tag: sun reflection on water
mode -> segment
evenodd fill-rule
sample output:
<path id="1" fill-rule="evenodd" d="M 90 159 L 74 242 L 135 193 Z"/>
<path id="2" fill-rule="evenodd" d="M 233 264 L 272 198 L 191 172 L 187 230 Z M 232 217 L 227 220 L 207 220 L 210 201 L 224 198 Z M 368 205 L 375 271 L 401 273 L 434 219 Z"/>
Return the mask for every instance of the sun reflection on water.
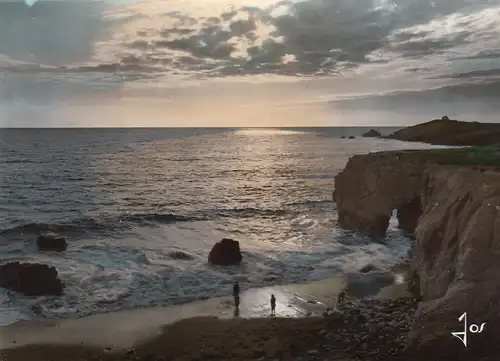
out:
<path id="1" fill-rule="evenodd" d="M 246 128 L 244 129 L 240 129 L 236 131 L 236 134 L 241 135 L 246 135 L 250 136 L 257 135 L 291 135 L 302 134 L 306 133 L 302 131 L 271 128 Z"/>

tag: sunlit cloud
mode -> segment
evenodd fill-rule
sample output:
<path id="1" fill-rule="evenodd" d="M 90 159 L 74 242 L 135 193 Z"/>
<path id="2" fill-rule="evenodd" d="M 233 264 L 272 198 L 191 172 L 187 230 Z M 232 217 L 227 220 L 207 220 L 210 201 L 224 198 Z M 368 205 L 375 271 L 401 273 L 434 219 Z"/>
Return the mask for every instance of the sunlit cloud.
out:
<path id="1" fill-rule="evenodd" d="M 5 75 L 2 91 L 10 99 L 22 99 L 37 102 L 67 100 L 73 96 L 85 97 L 94 101 L 97 95 L 112 94 L 116 95 L 163 94 L 160 89 L 191 86 L 203 81 L 222 82 L 272 82 L 335 79 L 343 83 L 342 90 L 360 94 L 402 90 L 397 98 L 416 96 L 406 91 L 427 91 L 434 96 L 440 88 L 447 98 L 455 92 L 462 95 L 467 84 L 472 84 L 476 92 L 488 99 L 487 93 L 498 89 L 490 83 L 500 80 L 500 0 L 298 0 L 217 0 L 207 1 L 185 0 L 110 0 L 98 1 L 58 0 L 0 1 L 0 72 Z"/>
<path id="2" fill-rule="evenodd" d="M 4 57 L 17 61 L 24 72 L 32 64 L 31 70 L 50 71 L 92 72 L 97 71 L 172 74 L 198 78 L 242 75 L 271 74 L 291 76 L 337 76 L 356 68 L 387 63 L 397 63 L 402 58 L 408 60 L 408 69 L 432 69 L 429 64 L 418 66 L 411 64 L 413 59 L 425 62 L 434 57 L 438 66 L 442 58 L 480 52 L 498 47 L 498 33 L 500 29 L 500 1 L 485 0 L 480 2 L 438 0 L 430 1 L 405 0 L 393 1 L 386 0 L 334 1 L 315 0 L 293 1 L 238 1 L 231 3 L 221 0 L 209 3 L 192 1 L 143 0 L 139 1 L 88 3 L 72 2 L 63 10 L 59 7 L 51 13 L 41 14 L 42 7 L 54 7 L 55 2 L 41 1 L 34 21 L 28 21 L 31 14 L 26 14 L 26 24 L 23 29 L 14 29 L 8 20 L 9 14 L 2 10 L 4 27 L 10 26 L 13 30 L 0 32 L 0 37 L 7 38 L 0 50 Z M 0 65 L 7 71 L 15 71 L 11 60 L 8 65 L 4 60 Z M 26 55 L 14 43 L 23 43 Z M 78 20 L 82 24 L 75 34 L 75 24 Z M 47 49 L 47 44 L 57 44 L 58 48 Z M 66 41 L 60 39 L 62 33 Z"/>
<path id="3" fill-rule="evenodd" d="M 285 54 L 285 55 L 281 57 L 281 62 L 284 64 L 294 63 L 297 62 L 295 55 L 291 54 Z"/>

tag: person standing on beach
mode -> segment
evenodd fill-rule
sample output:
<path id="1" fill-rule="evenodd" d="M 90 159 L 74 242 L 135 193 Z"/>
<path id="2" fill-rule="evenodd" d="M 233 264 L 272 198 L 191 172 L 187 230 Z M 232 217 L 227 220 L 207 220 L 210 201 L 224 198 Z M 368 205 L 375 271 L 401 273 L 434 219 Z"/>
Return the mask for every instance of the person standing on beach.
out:
<path id="1" fill-rule="evenodd" d="M 276 299 L 273 293 L 271 296 L 270 302 L 271 304 L 271 314 L 274 315 L 275 315 L 276 301 Z"/>
<path id="2" fill-rule="evenodd" d="M 343 291 L 341 291 L 338 295 L 337 305 L 342 305 L 344 303 L 345 297 L 345 292 Z"/>
<path id="3" fill-rule="evenodd" d="M 240 287 L 238 282 L 236 282 L 233 287 L 233 294 L 235 306 L 236 309 L 239 309 L 239 305 L 240 299 L 239 295 L 240 293 Z"/>

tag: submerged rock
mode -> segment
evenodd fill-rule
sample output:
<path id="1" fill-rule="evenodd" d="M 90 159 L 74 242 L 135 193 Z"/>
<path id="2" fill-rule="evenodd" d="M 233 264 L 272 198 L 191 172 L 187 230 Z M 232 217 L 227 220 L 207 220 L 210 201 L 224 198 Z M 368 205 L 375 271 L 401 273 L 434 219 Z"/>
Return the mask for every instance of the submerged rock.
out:
<path id="1" fill-rule="evenodd" d="M 208 259 L 209 263 L 225 266 L 231 265 L 235 265 L 240 264 L 243 258 L 240 249 L 239 242 L 228 238 L 224 238 L 219 242 L 215 244 L 209 254 Z"/>
<path id="2" fill-rule="evenodd" d="M 37 237 L 37 245 L 39 250 L 48 251 L 52 251 L 61 252 L 67 249 L 67 243 L 65 238 L 54 234 L 44 234 Z"/>
<path id="3" fill-rule="evenodd" d="M 55 268 L 43 264 L 12 262 L 0 266 L 0 286 L 7 289 L 18 292 L 27 296 L 54 295 L 61 295 L 63 291 L 64 285 L 62 281 L 58 278 L 58 273 Z"/>

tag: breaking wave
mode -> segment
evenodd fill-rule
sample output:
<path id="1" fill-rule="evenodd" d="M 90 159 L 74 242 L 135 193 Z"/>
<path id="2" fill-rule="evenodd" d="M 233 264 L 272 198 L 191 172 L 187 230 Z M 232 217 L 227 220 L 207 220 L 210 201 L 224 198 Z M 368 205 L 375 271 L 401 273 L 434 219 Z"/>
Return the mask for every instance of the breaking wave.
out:
<path id="1" fill-rule="evenodd" d="M 127 214 L 116 217 L 106 217 L 101 216 L 97 219 L 92 217 L 84 217 L 71 220 L 64 222 L 54 224 L 40 223 L 25 223 L 1 230 L 0 235 L 9 236 L 21 234 L 38 234 L 46 232 L 65 233 L 81 233 L 96 231 L 118 231 L 123 230 L 137 226 L 151 224 L 164 224 L 180 222 L 186 222 L 200 220 L 200 218 L 194 217 L 188 217 L 180 215 L 152 213 L 153 214 Z"/>

